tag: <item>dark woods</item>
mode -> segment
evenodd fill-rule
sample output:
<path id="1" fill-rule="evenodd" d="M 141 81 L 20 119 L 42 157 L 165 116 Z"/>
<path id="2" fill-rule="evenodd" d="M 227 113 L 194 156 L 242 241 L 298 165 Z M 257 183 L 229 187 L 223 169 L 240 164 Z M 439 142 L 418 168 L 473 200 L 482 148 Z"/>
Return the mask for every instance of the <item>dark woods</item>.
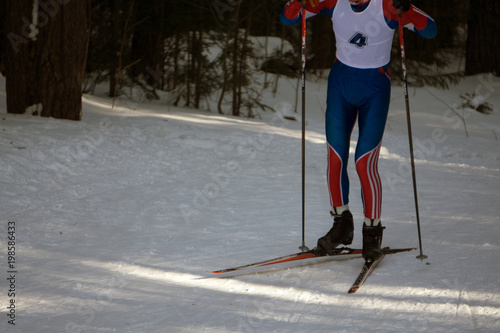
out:
<path id="1" fill-rule="evenodd" d="M 1 0 L 0 5 L 0 32 L 3 37 L 0 45 L 1 69 L 6 78 L 8 113 L 30 112 L 44 116 L 77 120 L 81 118 L 81 93 L 95 93 L 98 87 L 106 87 L 106 93 L 113 98 L 166 98 L 170 104 L 196 108 L 209 108 L 208 104 L 217 106 L 217 112 L 226 114 L 252 116 L 255 108 L 266 108 L 260 98 L 265 89 L 277 90 L 278 76 L 295 78 L 299 75 L 300 59 L 300 27 L 285 27 L 278 21 L 285 0 L 268 0 L 252 1 L 230 0 L 25 0 L 13 1 Z M 460 76 L 485 72 L 499 73 L 499 43 L 496 32 L 500 29 L 493 21 L 500 13 L 498 0 L 458 0 L 451 3 L 446 1 L 414 0 L 413 3 L 431 15 L 438 23 L 438 36 L 432 40 L 424 40 L 410 33 L 405 34 L 410 84 L 445 87 L 459 81 Z M 335 44 L 329 17 L 319 16 L 308 21 L 307 71 L 318 75 L 330 67 L 335 56 Z M 394 82 L 400 77 L 399 49 L 396 36 L 391 70 Z"/>

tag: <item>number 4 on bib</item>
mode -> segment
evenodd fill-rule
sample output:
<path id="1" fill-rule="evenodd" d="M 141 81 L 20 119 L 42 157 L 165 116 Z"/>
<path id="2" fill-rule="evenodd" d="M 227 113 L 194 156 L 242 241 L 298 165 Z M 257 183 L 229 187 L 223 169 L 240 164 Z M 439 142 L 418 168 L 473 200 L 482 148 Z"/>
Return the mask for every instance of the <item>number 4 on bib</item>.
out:
<path id="1" fill-rule="evenodd" d="M 367 40 L 368 38 L 366 36 L 359 32 L 357 32 L 349 41 L 349 43 L 354 44 L 356 47 L 361 48 L 362 48 L 367 45 Z"/>

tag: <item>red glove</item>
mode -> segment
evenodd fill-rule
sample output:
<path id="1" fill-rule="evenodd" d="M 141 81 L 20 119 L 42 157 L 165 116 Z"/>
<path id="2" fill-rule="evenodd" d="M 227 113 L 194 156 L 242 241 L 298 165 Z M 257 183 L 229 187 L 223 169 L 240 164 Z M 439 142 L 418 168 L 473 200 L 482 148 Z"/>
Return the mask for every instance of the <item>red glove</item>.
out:
<path id="1" fill-rule="evenodd" d="M 286 18 L 292 19 L 296 18 L 300 13 L 302 9 L 302 4 L 300 1 L 296 0 L 290 0 L 286 5 L 284 10 L 284 14 Z"/>
<path id="2" fill-rule="evenodd" d="M 402 11 L 400 12 L 406 12 L 411 9 L 411 0 L 393 0 L 393 7 L 397 9 Z"/>

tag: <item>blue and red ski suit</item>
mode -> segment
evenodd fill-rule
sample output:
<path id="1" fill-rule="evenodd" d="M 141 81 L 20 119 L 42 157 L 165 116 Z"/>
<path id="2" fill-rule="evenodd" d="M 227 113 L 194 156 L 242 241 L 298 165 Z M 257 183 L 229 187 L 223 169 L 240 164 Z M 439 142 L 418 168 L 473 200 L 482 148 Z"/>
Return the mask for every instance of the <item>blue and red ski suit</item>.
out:
<path id="1" fill-rule="evenodd" d="M 347 171 L 351 133 L 357 119 L 359 132 L 355 155 L 356 170 L 360 179 L 365 219 L 381 219 L 382 187 L 378 169 L 378 160 L 389 107 L 391 86 L 390 76 L 387 70 L 389 62 L 394 31 L 398 26 L 400 19 L 403 26 L 425 38 L 433 38 L 436 33 L 436 24 L 428 15 L 413 5 L 399 17 L 392 0 L 370 0 L 357 5 L 351 5 L 348 0 L 308 0 L 306 7 L 306 18 L 319 14 L 327 14 L 332 20 L 337 45 L 336 60 L 329 74 L 325 125 L 328 153 L 327 179 L 331 205 L 333 209 L 349 204 L 349 182 Z M 281 14 L 281 22 L 288 26 L 302 21 L 302 4 L 293 0 L 287 3 Z"/>

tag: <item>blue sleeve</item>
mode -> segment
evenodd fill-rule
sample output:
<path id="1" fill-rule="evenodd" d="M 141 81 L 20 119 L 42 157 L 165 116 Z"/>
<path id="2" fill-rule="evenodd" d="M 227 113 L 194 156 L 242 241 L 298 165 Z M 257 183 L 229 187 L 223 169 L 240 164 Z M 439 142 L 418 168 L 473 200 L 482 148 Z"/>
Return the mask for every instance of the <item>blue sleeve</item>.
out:
<path id="1" fill-rule="evenodd" d="M 415 29 L 417 28 L 413 25 L 405 25 L 404 27 L 414 32 L 418 35 L 424 38 L 429 39 L 433 38 L 436 36 L 437 32 L 437 26 L 435 22 L 435 21 L 430 18 L 427 18 L 427 23 L 423 29 L 421 30 Z M 392 29 L 396 29 L 398 26 L 398 20 L 391 20 L 389 21 L 386 16 L 385 20 L 388 26 Z"/>
<path id="2" fill-rule="evenodd" d="M 429 18 L 426 26 L 423 30 L 419 30 L 415 29 L 413 31 L 418 35 L 424 38 L 430 39 L 435 37 L 437 34 L 437 26 L 434 20 L 433 20 Z"/>

